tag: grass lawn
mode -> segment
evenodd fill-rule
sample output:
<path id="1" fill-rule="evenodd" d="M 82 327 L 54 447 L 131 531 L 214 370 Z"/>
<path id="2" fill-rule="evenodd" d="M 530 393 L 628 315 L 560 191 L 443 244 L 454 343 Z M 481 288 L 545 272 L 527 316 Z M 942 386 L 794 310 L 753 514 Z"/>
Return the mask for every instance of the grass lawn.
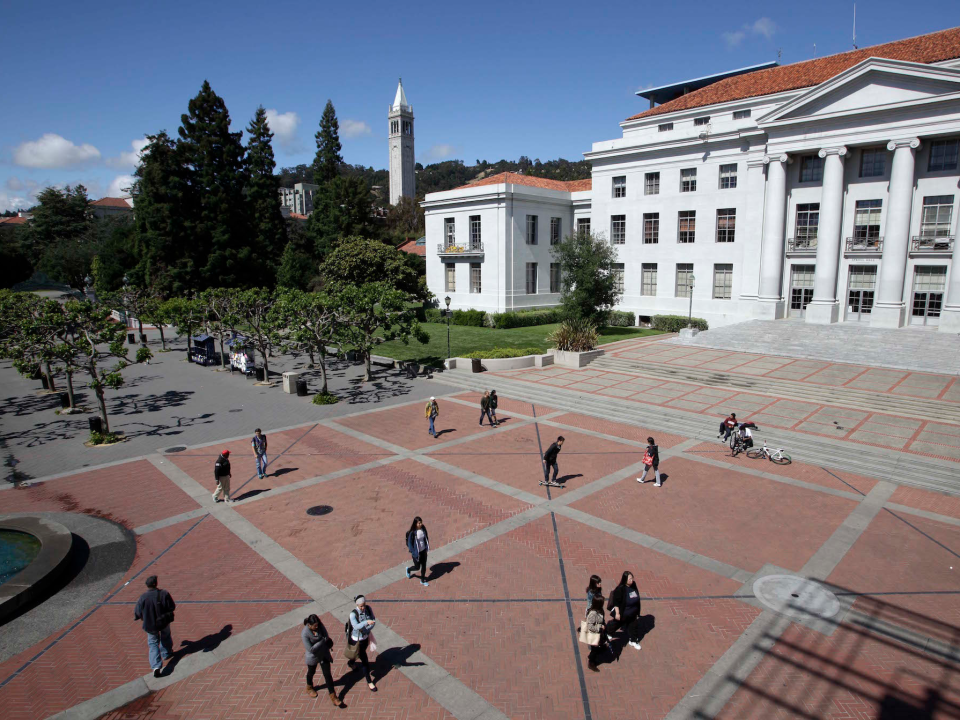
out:
<path id="1" fill-rule="evenodd" d="M 450 326 L 450 347 L 452 356 L 457 357 L 474 351 L 498 348 L 539 348 L 543 353 L 551 346 L 545 338 L 557 328 L 557 324 L 501 330 L 466 326 Z M 412 339 L 407 346 L 397 340 L 381 344 L 373 352 L 377 355 L 391 357 L 398 360 L 415 360 L 422 364 L 440 364 L 447 356 L 447 326 L 443 323 L 423 323 L 422 326 L 431 337 L 426 345 Z M 599 330 L 601 344 L 642 336 L 660 334 L 660 331 L 630 327 L 604 327 Z"/>

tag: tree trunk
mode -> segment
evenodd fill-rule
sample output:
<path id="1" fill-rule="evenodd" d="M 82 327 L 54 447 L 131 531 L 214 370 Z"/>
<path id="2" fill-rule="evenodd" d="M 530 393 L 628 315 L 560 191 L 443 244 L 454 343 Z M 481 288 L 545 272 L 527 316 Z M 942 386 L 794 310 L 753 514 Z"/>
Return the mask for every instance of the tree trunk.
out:
<path id="1" fill-rule="evenodd" d="M 75 409 L 76 405 L 75 403 L 74 390 L 72 380 L 73 371 L 71 367 L 67 365 L 66 370 L 66 374 L 67 388 L 69 400 L 69 405 L 71 410 Z"/>
<path id="2" fill-rule="evenodd" d="M 320 364 L 321 375 L 322 381 L 322 385 L 321 394 L 328 394 L 327 373 L 325 365 L 325 358 L 321 353 Z"/>
<path id="3" fill-rule="evenodd" d="M 165 338 L 163 326 L 162 322 L 161 322 L 158 327 L 160 333 L 162 345 L 162 350 L 164 351 L 166 350 L 165 343 Z"/>
<path id="4" fill-rule="evenodd" d="M 310 361 L 309 369 L 314 368 L 316 364 L 314 355 L 314 351 L 312 346 L 308 346 L 308 354 Z"/>
<path id="5" fill-rule="evenodd" d="M 95 363 L 92 360 L 88 366 L 88 370 L 94 382 L 93 387 L 98 401 L 99 413 L 101 418 L 104 434 L 110 433 L 109 424 L 105 402 L 105 396 L 103 386 L 98 377 Z"/>
<path id="6" fill-rule="evenodd" d="M 268 358 L 269 356 L 267 350 L 269 349 L 266 347 L 261 347 L 261 353 L 263 360 L 264 378 L 263 382 L 269 382 L 269 367 Z"/>
<path id="7" fill-rule="evenodd" d="M 224 346 L 223 337 L 221 334 L 219 337 L 220 359 L 220 364 L 219 362 L 221 368 L 225 366 L 225 361 Z"/>
<path id="8" fill-rule="evenodd" d="M 362 382 L 369 382 L 371 379 L 371 352 L 369 349 L 364 351 L 365 373 Z"/>
<path id="9" fill-rule="evenodd" d="M 45 361 L 45 373 L 47 377 L 48 381 L 48 389 L 55 392 L 57 390 L 54 379 L 54 374 L 51 369 L 49 361 Z"/>
<path id="10" fill-rule="evenodd" d="M 138 324 L 138 332 L 139 330 L 138 340 L 141 346 L 145 346 L 147 344 L 143 340 L 143 326 L 142 319 L 138 316 L 137 320 Z"/>

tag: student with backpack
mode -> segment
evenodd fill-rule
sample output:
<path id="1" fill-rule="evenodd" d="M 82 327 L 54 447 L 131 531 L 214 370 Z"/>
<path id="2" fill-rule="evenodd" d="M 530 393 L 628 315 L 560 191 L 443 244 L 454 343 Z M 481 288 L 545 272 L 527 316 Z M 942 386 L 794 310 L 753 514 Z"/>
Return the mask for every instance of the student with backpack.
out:
<path id="1" fill-rule="evenodd" d="M 438 436 L 435 430 L 435 420 L 439 414 L 439 409 L 435 397 L 431 397 L 425 407 L 425 416 L 429 422 L 429 434 L 435 438 Z"/>
<path id="2" fill-rule="evenodd" d="M 406 575 L 408 579 L 412 577 L 412 573 L 421 570 L 421 585 L 427 587 L 428 583 L 426 579 L 427 569 L 427 562 L 429 547 L 429 539 L 427 530 L 419 516 L 413 519 L 410 529 L 406 532 L 406 545 L 414 563 L 412 567 L 406 568 Z"/>
<path id="3" fill-rule="evenodd" d="M 317 697 L 318 693 L 313 685 L 313 681 L 318 664 L 319 665 L 325 681 L 330 700 L 336 708 L 341 706 L 336 693 L 331 671 L 332 656 L 330 650 L 335 643 L 329 636 L 322 622 L 316 614 L 312 614 L 303 620 L 304 627 L 301 634 L 305 650 L 305 662 L 307 666 L 306 679 L 306 693 L 312 697 Z"/>
<path id="4" fill-rule="evenodd" d="M 352 610 L 345 624 L 345 630 L 347 645 L 344 651 L 345 656 L 351 669 L 355 669 L 357 660 L 360 661 L 369 690 L 376 692 L 377 688 L 371 676 L 370 667 L 366 651 L 372 637 L 371 633 L 376 621 L 372 610 L 362 594 L 355 597 L 356 608 Z"/>
<path id="5" fill-rule="evenodd" d="M 647 437 L 648 444 L 643 459 L 644 470 L 641 476 L 637 478 L 637 482 L 643 484 L 645 481 L 648 471 L 653 467 L 655 478 L 655 487 L 661 487 L 661 481 L 660 474 L 658 469 L 659 465 L 659 457 L 658 446 L 656 445 L 653 437 Z"/>

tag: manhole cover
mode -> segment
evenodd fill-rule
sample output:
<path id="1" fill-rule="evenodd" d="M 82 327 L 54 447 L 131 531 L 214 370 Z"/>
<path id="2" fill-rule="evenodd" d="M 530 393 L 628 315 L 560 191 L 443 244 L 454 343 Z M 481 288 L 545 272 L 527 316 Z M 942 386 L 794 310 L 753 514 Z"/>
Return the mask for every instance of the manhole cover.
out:
<path id="1" fill-rule="evenodd" d="M 242 412 L 242 409 L 232 409 L 227 412 L 231 413 L 235 413 Z"/>
<path id="2" fill-rule="evenodd" d="M 185 451 L 188 448 L 185 446 L 175 446 L 168 449 L 164 452 L 168 454 L 173 453 L 177 453 Z"/>
<path id="3" fill-rule="evenodd" d="M 317 505 L 319 506 L 314 506 L 307 509 L 307 514 L 313 516 L 320 516 L 328 514 L 333 511 L 333 507 L 326 505 Z"/>
<path id="4" fill-rule="evenodd" d="M 753 586 L 754 595 L 765 605 L 776 612 L 801 620 L 820 618 L 831 618 L 839 612 L 840 604 L 836 596 L 822 585 L 802 577 L 787 575 L 770 575 L 757 579 Z"/>

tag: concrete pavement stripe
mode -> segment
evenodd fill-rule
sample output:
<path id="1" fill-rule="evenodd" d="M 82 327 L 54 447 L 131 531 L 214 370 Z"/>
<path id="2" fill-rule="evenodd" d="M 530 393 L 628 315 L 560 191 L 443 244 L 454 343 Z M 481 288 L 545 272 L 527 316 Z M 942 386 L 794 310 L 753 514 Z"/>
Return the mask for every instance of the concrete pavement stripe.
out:
<path id="1" fill-rule="evenodd" d="M 154 522 L 143 525 L 133 529 L 134 534 L 139 535 L 146 534 L 173 525 L 208 514 L 209 510 L 206 508 L 200 508 L 186 512 Z"/>
<path id="2" fill-rule="evenodd" d="M 143 678 L 138 678 L 121 686 L 48 717 L 48 720 L 95 720 L 106 714 L 140 698 L 151 692 Z"/>
<path id="3" fill-rule="evenodd" d="M 411 459 L 426 465 L 433 467 L 449 474 L 515 498 L 531 505 L 539 505 L 547 501 L 546 497 L 532 494 L 514 487 L 458 467 L 443 461 L 434 456 L 426 455 L 415 455 Z"/>
<path id="4" fill-rule="evenodd" d="M 201 506 L 209 508 L 215 505 L 209 490 L 201 485 L 188 474 L 182 470 L 171 461 L 157 454 L 152 454 L 146 458 L 156 468 L 188 495 L 198 502 Z"/>
<path id="5" fill-rule="evenodd" d="M 956 526 L 960 526 L 960 519 L 943 515 L 938 513 L 918 509 L 895 503 L 888 502 L 885 506 L 886 509 L 894 510 L 898 512 L 925 518 L 939 522 Z"/>

